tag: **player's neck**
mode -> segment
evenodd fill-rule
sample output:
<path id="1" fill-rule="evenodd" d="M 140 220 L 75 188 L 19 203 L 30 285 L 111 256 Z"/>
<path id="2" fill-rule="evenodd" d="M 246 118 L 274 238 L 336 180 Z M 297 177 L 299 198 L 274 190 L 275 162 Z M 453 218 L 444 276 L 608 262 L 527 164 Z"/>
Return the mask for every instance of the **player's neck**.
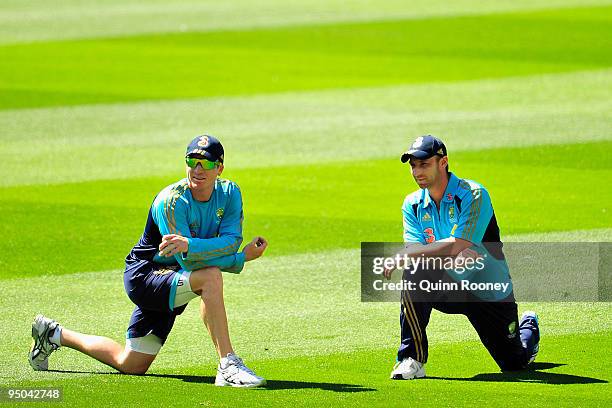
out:
<path id="1" fill-rule="evenodd" d="M 210 186 L 208 186 L 204 189 L 200 189 L 190 188 L 192 196 L 196 201 L 204 202 L 209 201 L 212 195 L 212 193 L 214 189 L 214 184 Z"/>
<path id="2" fill-rule="evenodd" d="M 437 208 L 440 209 L 440 203 L 443 197 L 449 182 L 449 178 L 447 173 L 443 173 L 443 175 L 438 184 L 429 188 L 428 189 L 430 196 L 435 203 Z"/>

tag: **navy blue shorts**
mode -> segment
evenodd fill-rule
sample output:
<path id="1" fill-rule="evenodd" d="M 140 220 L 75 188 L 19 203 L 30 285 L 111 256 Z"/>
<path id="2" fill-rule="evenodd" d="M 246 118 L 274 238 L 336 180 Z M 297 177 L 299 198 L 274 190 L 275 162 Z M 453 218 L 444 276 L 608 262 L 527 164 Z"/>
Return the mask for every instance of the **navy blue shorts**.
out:
<path id="1" fill-rule="evenodd" d="M 173 326 L 176 316 L 181 314 L 186 309 L 186 304 L 177 308 L 173 305 L 177 282 L 180 275 L 180 267 L 163 265 L 144 260 L 132 260 L 126 263 L 126 269 L 124 275 L 124 286 L 128 296 L 136 306 L 132 314 L 127 332 L 127 338 L 133 338 L 142 337 L 152 333 L 165 342 Z"/>

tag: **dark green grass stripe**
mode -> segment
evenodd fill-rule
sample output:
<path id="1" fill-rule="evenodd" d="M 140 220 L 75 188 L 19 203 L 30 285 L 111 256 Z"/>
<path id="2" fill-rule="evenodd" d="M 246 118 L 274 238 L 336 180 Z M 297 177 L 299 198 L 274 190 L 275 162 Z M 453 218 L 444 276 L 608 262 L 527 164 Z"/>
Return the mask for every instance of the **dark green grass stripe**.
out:
<path id="1" fill-rule="evenodd" d="M 265 235 L 271 242 L 269 256 L 359 247 L 359 241 L 397 241 L 401 239 L 401 204 L 405 195 L 416 189 L 407 166 L 394 159 L 272 168 L 260 171 L 227 169 L 224 175 L 241 185 L 245 203 L 245 239 L 257 234 Z M 0 278 L 12 278 L 18 274 L 30 276 L 114 269 L 122 269 L 124 257 L 141 234 L 149 206 L 157 192 L 176 179 L 167 177 L 131 180 L 99 181 L 51 186 L 0 188 L 0 234 L 5 237 L 4 256 L 0 258 Z M 607 228 L 612 224 L 612 192 L 606 187 L 612 179 L 610 156 L 612 141 L 583 144 L 488 150 L 451 154 L 450 166 L 460 176 L 482 182 L 490 192 L 502 234 Z"/>
<path id="2" fill-rule="evenodd" d="M 556 63 L 583 63 L 609 66 L 612 58 L 605 50 L 612 48 L 612 43 L 604 34 L 609 30 L 612 23 L 612 6 L 586 8 L 558 9 L 542 11 L 469 16 L 434 17 L 434 18 L 335 24 L 329 25 L 267 29 L 254 31 L 235 31 L 202 33 L 187 37 L 180 34 L 170 34 L 156 37 L 168 44 L 184 44 L 190 46 L 204 43 L 220 47 L 269 50 L 299 50 L 303 52 L 350 55 L 393 56 L 434 56 L 471 57 L 488 59 L 550 61 Z M 145 37 L 140 40 L 144 45 L 151 37 Z"/>
<path id="3" fill-rule="evenodd" d="M 612 55 L 612 44 L 609 40 L 611 7 L 589 8 L 475 16 L 328 25 L 204 33 L 190 33 L 89 40 L 66 41 L 0 46 L 0 109 L 184 98 L 281 92 L 293 90 L 308 90 L 478 79 L 595 69 L 610 66 Z"/>

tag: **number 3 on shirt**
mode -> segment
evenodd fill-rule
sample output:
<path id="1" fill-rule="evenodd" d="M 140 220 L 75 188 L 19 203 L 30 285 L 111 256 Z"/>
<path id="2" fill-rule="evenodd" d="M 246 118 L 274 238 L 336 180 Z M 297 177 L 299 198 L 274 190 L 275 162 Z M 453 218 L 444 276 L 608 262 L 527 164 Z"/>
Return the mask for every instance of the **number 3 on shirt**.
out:
<path id="1" fill-rule="evenodd" d="M 423 232 L 425 236 L 425 239 L 426 243 L 431 243 L 435 241 L 435 237 L 434 233 L 433 228 L 425 228 Z"/>

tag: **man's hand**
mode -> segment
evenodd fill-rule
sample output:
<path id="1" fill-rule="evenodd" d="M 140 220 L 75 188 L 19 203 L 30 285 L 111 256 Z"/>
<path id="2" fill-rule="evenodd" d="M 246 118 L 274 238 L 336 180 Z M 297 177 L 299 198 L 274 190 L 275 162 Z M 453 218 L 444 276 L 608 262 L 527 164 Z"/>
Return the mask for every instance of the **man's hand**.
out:
<path id="1" fill-rule="evenodd" d="M 466 248 L 457 255 L 455 259 L 458 260 L 458 259 L 462 260 L 467 259 L 473 259 L 475 260 L 482 259 L 482 256 L 476 251 L 469 248 Z"/>
<path id="2" fill-rule="evenodd" d="M 483 256 L 476 251 L 470 248 L 466 248 L 459 253 L 454 259 L 453 262 L 452 269 L 463 268 L 467 265 L 467 261 L 472 260 L 475 262 L 483 259 Z M 471 267 L 468 267 L 469 271 Z"/>
<path id="3" fill-rule="evenodd" d="M 388 280 L 390 280 L 393 273 L 397 268 L 398 267 L 394 266 L 390 268 L 385 268 L 383 272 L 383 276 Z"/>
<path id="4" fill-rule="evenodd" d="M 169 257 L 173 256 L 178 253 L 184 253 L 188 252 L 188 239 L 180 235 L 172 234 L 162 236 L 162 241 L 159 246 L 160 256 Z"/>
<path id="5" fill-rule="evenodd" d="M 458 262 L 460 266 L 465 264 L 466 259 L 470 258 L 475 260 L 482 259 L 482 256 L 476 251 L 469 248 L 465 248 L 454 258 L 454 262 Z M 399 268 L 395 265 L 389 268 L 385 268 L 383 272 L 383 276 L 388 280 L 390 279 L 394 271 Z M 445 241 L 448 242 L 450 241 Z"/>
<path id="6" fill-rule="evenodd" d="M 259 258 L 263 253 L 267 249 L 268 243 L 263 237 L 257 236 L 248 244 L 243 248 L 243 252 L 245 255 L 245 261 L 250 261 Z"/>

